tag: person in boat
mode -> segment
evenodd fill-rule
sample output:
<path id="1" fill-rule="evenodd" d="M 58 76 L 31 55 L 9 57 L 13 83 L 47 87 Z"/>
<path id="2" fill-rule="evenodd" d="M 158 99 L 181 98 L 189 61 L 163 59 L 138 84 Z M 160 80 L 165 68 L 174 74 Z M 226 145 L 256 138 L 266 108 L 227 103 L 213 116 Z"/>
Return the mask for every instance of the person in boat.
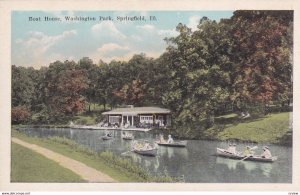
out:
<path id="1" fill-rule="evenodd" d="M 168 139 L 167 143 L 170 144 L 172 144 L 174 141 L 172 137 L 170 136 L 172 135 L 168 135 Z"/>
<path id="2" fill-rule="evenodd" d="M 110 132 L 109 132 L 105 135 L 108 137 L 112 137 L 112 133 Z"/>
<path id="3" fill-rule="evenodd" d="M 271 152 L 270 152 L 268 147 L 266 145 L 264 148 L 263 146 L 263 151 L 261 155 L 262 158 L 272 158 Z"/>
<path id="4" fill-rule="evenodd" d="M 236 144 L 229 144 L 229 146 L 227 150 L 227 152 L 234 154 L 236 154 Z"/>
<path id="5" fill-rule="evenodd" d="M 145 143 L 143 147 L 143 150 L 151 150 L 152 148 L 150 144 L 149 143 Z"/>
<path id="6" fill-rule="evenodd" d="M 251 146 L 247 146 L 243 153 L 244 156 L 253 156 L 253 152 L 250 147 Z"/>
<path id="7" fill-rule="evenodd" d="M 159 137 L 159 142 L 162 143 L 166 143 L 166 142 L 163 135 L 161 133 Z"/>
<path id="8" fill-rule="evenodd" d="M 245 113 L 243 112 L 242 111 L 240 117 L 243 118 L 245 117 Z"/>
<path id="9" fill-rule="evenodd" d="M 134 141 L 133 144 L 133 148 L 137 150 L 139 150 L 143 148 L 143 145 L 141 143 Z"/>

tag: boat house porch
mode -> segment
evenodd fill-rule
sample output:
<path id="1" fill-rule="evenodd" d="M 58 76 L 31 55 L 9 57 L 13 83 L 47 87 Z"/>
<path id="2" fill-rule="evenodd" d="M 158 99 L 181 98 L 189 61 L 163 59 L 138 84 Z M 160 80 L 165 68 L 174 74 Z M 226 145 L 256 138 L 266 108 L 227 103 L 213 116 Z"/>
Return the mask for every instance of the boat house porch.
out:
<path id="1" fill-rule="evenodd" d="M 150 129 L 155 127 L 158 128 L 166 127 L 171 126 L 171 121 L 170 110 L 162 108 L 156 107 L 131 107 L 133 106 L 126 108 L 117 108 L 110 111 L 104 112 L 101 114 L 106 116 L 108 118 L 106 119 L 110 124 L 114 124 L 119 126 L 123 129 L 124 128 L 146 128 Z"/>

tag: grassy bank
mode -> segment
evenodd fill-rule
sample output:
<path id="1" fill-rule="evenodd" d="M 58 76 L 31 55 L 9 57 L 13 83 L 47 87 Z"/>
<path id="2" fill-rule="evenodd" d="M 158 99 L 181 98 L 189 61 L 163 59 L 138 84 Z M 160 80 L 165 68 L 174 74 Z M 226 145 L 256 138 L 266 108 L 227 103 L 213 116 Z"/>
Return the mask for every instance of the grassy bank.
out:
<path id="1" fill-rule="evenodd" d="M 205 120 L 200 121 L 190 124 L 183 124 L 182 127 L 173 127 L 173 129 L 160 130 L 156 131 L 159 133 L 172 134 L 175 138 L 180 139 L 197 139 L 220 140 L 222 141 L 227 140 L 244 141 L 248 142 L 265 143 L 270 143 L 284 145 L 292 145 L 292 132 L 289 132 L 288 125 L 289 127 L 289 112 L 284 112 L 280 113 L 275 113 L 264 116 L 252 116 L 246 119 L 242 119 L 238 114 L 233 113 L 221 116 L 215 117 L 215 122 L 214 126 L 208 129 L 205 129 Z M 98 115 L 91 113 L 89 114 L 85 113 L 85 114 L 75 117 L 71 120 L 76 124 L 80 124 L 91 125 L 96 123 Z M 48 125 L 35 125 L 32 127 L 47 127 L 68 128 L 68 125 L 60 125 L 50 124 Z"/>
<path id="2" fill-rule="evenodd" d="M 284 113 L 270 114 L 263 117 L 258 118 L 240 119 L 238 115 L 230 115 L 222 117 L 216 118 L 216 123 L 213 127 L 203 131 L 202 137 L 206 139 L 219 140 L 231 140 L 248 141 L 258 143 L 269 143 L 289 145 L 292 140 L 288 127 L 289 127 L 289 112 Z"/>
<path id="3" fill-rule="evenodd" d="M 74 173 L 68 169 L 61 167 L 58 163 L 54 162 L 39 154 L 17 144 L 12 143 L 11 158 L 11 182 L 63 182 L 67 183 L 74 182 L 84 182 L 84 180 L 78 175 Z"/>
<path id="4" fill-rule="evenodd" d="M 174 178 L 169 177 L 166 175 L 158 176 L 160 177 L 153 176 L 128 159 L 121 158 L 116 156 L 111 153 L 107 152 L 101 153 L 99 154 L 84 147 L 77 144 L 71 140 L 55 137 L 51 139 L 32 138 L 14 130 L 13 129 L 12 136 L 16 137 L 25 141 L 31 143 L 44 147 L 68 157 L 81 162 L 106 174 L 110 176 L 114 179 L 120 182 L 177 182 Z"/>

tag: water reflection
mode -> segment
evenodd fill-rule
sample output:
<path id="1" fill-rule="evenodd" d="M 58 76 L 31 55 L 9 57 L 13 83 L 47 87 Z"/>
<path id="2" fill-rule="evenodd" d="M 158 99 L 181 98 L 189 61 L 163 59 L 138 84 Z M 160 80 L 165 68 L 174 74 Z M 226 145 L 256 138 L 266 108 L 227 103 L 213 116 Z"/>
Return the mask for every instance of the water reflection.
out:
<path id="1" fill-rule="evenodd" d="M 232 182 L 237 183 L 290 183 L 292 174 L 292 149 L 288 147 L 269 145 L 275 155 L 279 156 L 279 160 L 273 163 L 266 163 L 247 161 L 242 161 L 224 158 L 215 156 L 217 147 L 226 148 L 229 143 L 223 142 L 196 140 L 188 140 L 186 148 L 176 148 L 159 146 L 157 157 L 149 157 L 143 156 L 130 152 L 131 141 L 121 139 L 121 131 L 117 130 L 113 132 L 113 140 L 103 140 L 98 138 L 104 135 L 104 131 L 99 130 L 95 131 L 71 129 L 29 129 L 20 129 L 26 134 L 30 136 L 43 137 L 49 137 L 56 136 L 68 138 L 73 140 L 79 144 L 86 146 L 98 152 L 109 151 L 126 158 L 130 159 L 153 174 L 161 175 L 167 172 L 168 175 L 178 178 L 184 176 L 186 182 L 215 183 L 228 183 Z M 157 140 L 158 134 L 151 132 L 133 132 L 135 139 L 146 139 L 150 141 Z M 237 150 L 241 151 L 246 145 L 241 143 L 237 146 Z M 258 145 L 259 149 L 264 145 Z"/>
<path id="2" fill-rule="evenodd" d="M 248 171 L 249 172 L 256 170 L 262 171 L 260 172 L 267 177 L 270 177 L 270 173 L 272 172 L 272 163 L 254 162 L 249 161 L 245 161 L 230 159 L 229 158 L 217 157 L 216 159 L 216 163 L 219 164 L 227 165 L 228 169 L 230 170 L 243 169 Z"/>

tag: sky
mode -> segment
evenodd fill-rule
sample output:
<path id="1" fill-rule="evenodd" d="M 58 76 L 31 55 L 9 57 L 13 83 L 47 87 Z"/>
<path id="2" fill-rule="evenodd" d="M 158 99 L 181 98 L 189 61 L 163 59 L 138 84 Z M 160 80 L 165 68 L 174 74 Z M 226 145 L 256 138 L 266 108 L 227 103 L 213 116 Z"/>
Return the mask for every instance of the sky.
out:
<path id="1" fill-rule="evenodd" d="M 84 57 L 90 57 L 96 64 L 101 60 L 108 63 L 112 60 L 128 61 L 134 54 L 145 53 L 147 57 L 157 58 L 165 51 L 166 45 L 164 38 L 177 36 L 178 34 L 175 29 L 178 23 L 185 24 L 194 31 L 196 29 L 200 19 L 205 16 L 212 20 L 218 21 L 222 18 L 229 18 L 233 15 L 233 11 L 129 11 L 38 11 L 12 11 L 12 38 L 11 42 L 12 46 L 12 65 L 39 68 L 42 66 L 47 66 L 51 63 L 57 60 L 63 61 L 68 60 L 72 60 L 77 61 Z M 65 16 L 74 17 L 94 17 L 96 21 L 66 21 Z M 139 21 L 120 21 L 117 17 L 125 17 L 144 16 L 145 20 Z M 44 17 L 55 18 L 60 18 L 60 20 L 52 21 L 45 21 Z M 30 20 L 30 17 L 40 19 L 40 21 L 36 21 Z M 109 18 L 113 20 L 100 20 L 100 17 Z M 155 20 L 150 20 L 150 16 L 155 16 Z"/>

